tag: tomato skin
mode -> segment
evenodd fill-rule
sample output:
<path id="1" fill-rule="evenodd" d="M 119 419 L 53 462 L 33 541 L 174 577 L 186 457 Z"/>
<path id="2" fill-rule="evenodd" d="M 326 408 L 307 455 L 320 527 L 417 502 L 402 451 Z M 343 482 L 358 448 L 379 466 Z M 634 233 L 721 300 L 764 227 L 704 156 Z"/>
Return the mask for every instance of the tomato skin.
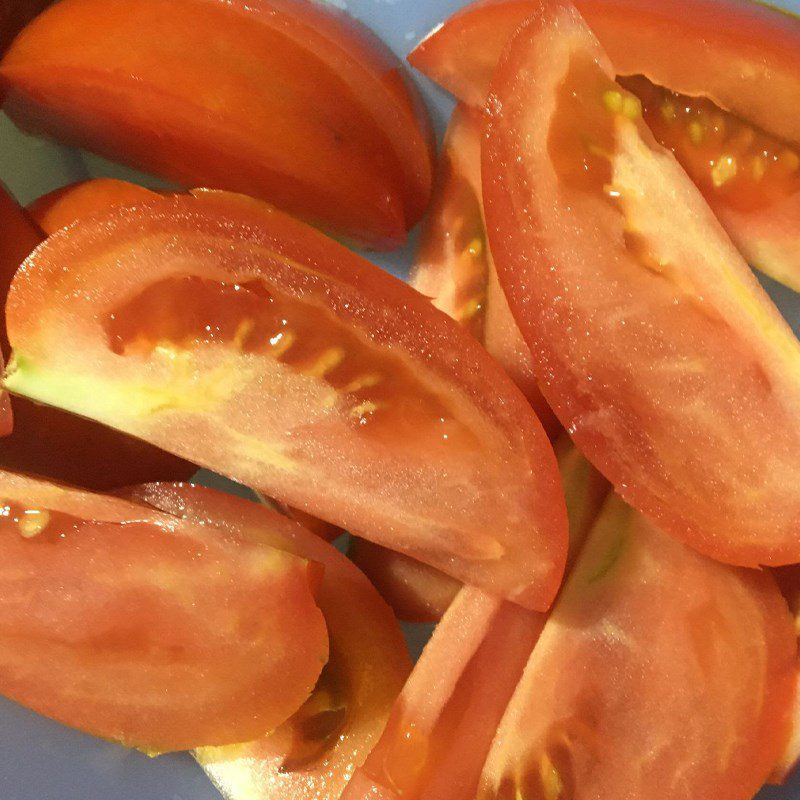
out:
<path id="1" fill-rule="evenodd" d="M 0 53 L 4 52 L 18 32 L 38 14 L 51 4 L 52 0 L 1 0 L 0 5 Z"/>
<path id="2" fill-rule="evenodd" d="M 557 591 L 566 553 L 566 519 L 553 450 L 521 394 L 475 340 L 406 285 L 308 227 L 256 201 L 224 193 L 201 192 L 197 195 L 163 198 L 87 220 L 50 238 L 16 279 L 7 307 L 15 360 L 6 377 L 7 388 L 69 409 L 170 449 L 314 515 L 529 605 L 546 606 Z M 266 320 L 257 346 L 271 347 L 273 305 L 276 301 L 302 339 L 288 357 L 312 358 L 296 367 L 269 351 L 244 352 L 235 340 L 182 345 L 184 333 L 162 334 L 158 325 L 178 323 L 196 291 L 184 292 L 187 279 L 200 291 L 227 291 L 225 302 L 209 301 L 202 314 L 234 314 L 218 323 L 239 330 L 238 298 L 254 307 L 250 321 Z M 378 366 L 382 381 L 365 396 L 378 398 L 373 421 L 353 414 L 366 406 L 313 370 L 334 340 L 342 341 L 343 368 Z M 144 313 L 129 303 L 151 297 L 158 308 Z M 134 340 L 120 328 L 119 339 L 108 325 L 137 325 Z M 46 313 L 42 304 L 48 295 L 65 299 Z M 119 356 L 129 342 L 150 349 Z M 57 332 L 65 323 L 73 330 L 68 343 Z M 189 322 L 202 326 L 207 317 L 192 313 Z M 250 289 L 233 297 L 238 280 Z M 137 269 L 119 269 L 130 256 Z M 33 373 L 36 387 L 22 385 Z"/>
<path id="3" fill-rule="evenodd" d="M 544 622 L 544 616 L 492 597 L 471 587 L 464 587 L 447 611 L 424 650 L 398 700 L 381 739 L 342 796 L 342 800 L 366 800 L 375 796 L 408 800 L 467 800 L 474 797 L 481 766 L 503 712 Z"/>
<path id="4" fill-rule="evenodd" d="M 134 206 L 137 202 L 157 198 L 156 193 L 139 185 L 125 181 L 107 178 L 99 178 L 74 183 L 51 192 L 37 199 L 27 207 L 27 213 L 46 235 L 50 235 L 82 218 L 89 217 L 116 206 Z"/>
<path id="5" fill-rule="evenodd" d="M 461 587 L 460 583 L 442 572 L 412 558 L 372 543 L 367 540 L 354 537 L 351 542 L 348 554 L 351 559 L 367 576 L 393 610 L 399 619 L 406 622 L 421 623 L 438 622 L 456 597 Z"/>
<path id="6" fill-rule="evenodd" d="M 498 272 L 516 319 L 533 353 L 545 396 L 580 449 L 628 501 L 675 536 L 712 557 L 742 566 L 794 564 L 800 556 L 798 536 L 800 437 L 792 422 L 800 412 L 800 345 L 671 154 L 658 147 L 644 126 L 606 108 L 601 97 L 624 98 L 601 48 L 577 14 L 551 2 L 546 17 L 532 20 L 516 36 L 494 78 L 494 113 L 482 155 L 487 225 Z M 610 159 L 582 151 L 575 137 L 585 123 L 566 114 L 596 114 L 594 130 L 604 154 L 611 147 Z M 565 65 L 594 57 L 600 64 L 567 103 Z M 598 184 L 578 184 L 578 169 L 587 157 L 600 165 L 583 174 Z M 570 36 L 555 36 L 545 23 L 558 15 Z M 527 111 L 533 107 L 543 111 L 535 120 Z M 532 73 L 536 78 L 526 83 L 518 76 Z M 616 198 L 603 187 L 620 187 Z M 556 134 L 563 134 L 568 145 L 557 144 Z"/>
<path id="7" fill-rule="evenodd" d="M 753 2 L 732 3 L 727 0 L 681 0 L 665 4 L 657 0 L 579 0 L 575 4 L 605 48 L 619 75 L 646 75 L 652 82 L 686 95 L 708 97 L 720 107 L 786 142 L 789 148 L 800 143 L 800 129 L 793 111 L 800 88 L 800 21 L 788 13 Z M 506 44 L 525 19 L 540 12 L 540 4 L 531 0 L 490 0 L 466 6 L 427 38 L 408 56 L 411 63 L 471 106 L 483 107 L 492 75 Z M 720 192 L 704 187 L 704 196 L 749 264 L 796 291 L 800 291 L 800 251 L 796 222 L 800 207 L 800 196 L 797 192 L 750 209 L 732 208 Z M 739 172 L 746 172 L 748 164 L 739 164 Z"/>
<path id="8" fill-rule="evenodd" d="M 4 417 L 7 436 L 0 445 L 0 465 L 8 469 L 38 474 L 97 490 L 108 489 L 143 480 L 188 478 L 197 470 L 193 465 L 149 445 L 57 409 L 42 407 L 23 398 L 14 398 L 14 431 L 9 427 L 10 417 Z M 0 244 L 0 330 L 0 345 L 3 355 L 8 356 L 10 349 L 6 336 L 5 300 L 11 281 L 19 266 L 42 241 L 46 235 L 0 184 L 0 228 L 4 232 Z"/>
<path id="9" fill-rule="evenodd" d="M 716 800 L 748 800 L 760 789 L 785 742 L 796 660 L 796 642 L 784 602 L 770 574 L 718 564 L 673 541 L 612 494 L 544 628 L 499 729 L 481 781 L 480 800 L 567 796 L 576 800 L 603 797 L 655 797 L 666 800 L 712 797 Z"/>
<path id="10" fill-rule="evenodd" d="M 258 736 L 283 722 L 307 699 L 328 656 L 327 631 L 314 599 L 320 568 L 277 549 L 235 540 L 216 529 L 183 522 L 135 503 L 0 471 L 0 489 L 3 499 L 0 581 L 3 585 L 0 691 L 23 705 L 81 730 L 151 752 L 162 752 L 209 744 L 224 744 Z"/>
<path id="11" fill-rule="evenodd" d="M 406 230 L 422 216 L 430 193 L 433 150 L 430 126 L 422 103 L 389 50 L 347 16 L 302 0 L 215 1 L 181 0 L 165 5 L 157 0 L 120 0 L 111 7 L 101 0 L 67 0 L 52 7 L 23 32 L 0 65 L 0 85 L 5 96 L 4 108 L 17 123 L 189 186 L 230 189 L 268 200 L 315 224 L 366 245 L 387 249 L 404 242 Z"/>
<path id="12" fill-rule="evenodd" d="M 532 356 L 514 320 L 498 280 L 486 239 L 482 208 L 482 191 L 480 171 L 480 143 L 483 127 L 482 114 L 462 104 L 454 111 L 446 133 L 432 206 L 424 224 L 411 275 L 411 284 L 423 294 L 431 298 L 435 306 L 466 326 L 501 365 L 527 398 L 551 439 L 557 437 L 561 429 L 555 416 L 539 390 L 534 374 Z"/>
<path id="13" fill-rule="evenodd" d="M 311 760 L 292 770 L 280 767 L 292 761 L 292 745 L 297 732 L 292 720 L 265 738 L 249 744 L 200 750 L 196 755 L 216 785 L 230 800 L 333 800 L 339 797 L 349 774 L 361 764 L 383 728 L 394 701 L 410 671 L 410 662 L 402 634 L 391 612 L 367 580 L 343 555 L 303 528 L 263 506 L 197 486 L 160 484 L 132 489 L 133 497 L 190 521 L 221 526 L 228 534 L 266 544 L 324 565 L 325 573 L 317 598 L 329 630 L 331 657 L 326 671 L 334 676 L 334 684 L 344 688 L 333 697 L 335 707 L 344 706 L 347 712 L 341 726 L 332 731 L 326 745 Z"/>

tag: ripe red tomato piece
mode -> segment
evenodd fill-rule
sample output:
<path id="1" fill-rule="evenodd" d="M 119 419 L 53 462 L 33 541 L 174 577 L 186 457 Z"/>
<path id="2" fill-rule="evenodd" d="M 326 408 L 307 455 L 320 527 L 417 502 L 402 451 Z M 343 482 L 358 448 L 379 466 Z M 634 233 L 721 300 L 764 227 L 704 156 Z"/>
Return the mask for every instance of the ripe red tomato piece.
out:
<path id="1" fill-rule="evenodd" d="M 544 623 L 544 616 L 491 596 L 471 587 L 464 587 L 445 614 L 423 652 L 399 698 L 381 739 L 342 796 L 342 800 L 371 800 L 374 796 L 407 800 L 470 800 L 474 795 L 483 762 L 498 724 Z"/>
<path id="2" fill-rule="evenodd" d="M 732 4 L 726 0 L 680 0 L 666 4 L 658 0 L 577 0 L 576 5 L 610 56 L 618 75 L 635 76 L 623 83 L 645 102 L 645 119 L 662 145 L 671 149 L 700 189 L 738 248 L 754 266 L 796 290 L 800 290 L 800 241 L 796 221 L 800 212 L 800 126 L 795 110 L 800 90 L 800 20 L 757 3 Z M 507 42 L 526 18 L 540 13 L 541 4 L 532 0 L 492 0 L 467 6 L 424 40 L 409 58 L 413 64 L 470 104 L 483 106 L 494 69 Z"/>
<path id="3" fill-rule="evenodd" d="M 277 509 L 285 515 L 301 524 L 302 526 L 327 542 L 332 542 L 344 533 L 342 529 L 308 513 L 302 510 L 281 504 L 276 504 Z"/>
<path id="4" fill-rule="evenodd" d="M 0 5 L 0 54 L 4 51 L 22 28 L 54 0 L 1 0 Z"/>
<path id="5" fill-rule="evenodd" d="M 0 692 L 43 714 L 87 732 L 153 752 L 250 740 L 281 724 L 306 701 L 328 656 L 326 626 L 314 598 L 321 568 L 285 552 L 226 536 L 222 531 L 184 522 L 129 501 L 70 488 L 0 471 L 0 582 L 4 599 L 0 611 Z"/>
<path id="6" fill-rule="evenodd" d="M 639 101 L 614 82 L 612 68 L 596 39 L 573 8 L 551 1 L 543 15 L 529 22 L 513 40 L 495 76 L 492 118 L 483 155 L 487 226 L 498 273 L 519 326 L 533 352 L 544 395 L 578 445 L 627 501 L 657 521 L 664 529 L 714 558 L 745 566 L 786 564 L 800 561 L 800 428 L 800 345 L 671 153 L 658 146 L 641 120 Z"/>
<path id="7" fill-rule="evenodd" d="M 371 246 L 388 248 L 403 242 L 406 230 L 422 216 L 430 193 L 433 150 L 428 120 L 421 101 L 398 61 L 375 37 L 341 12 L 302 0 L 173 0 L 166 5 L 160 0 L 63 0 L 44 13 L 19 36 L 0 64 L 0 86 L 6 95 L 4 109 L 23 127 L 52 135 L 187 185 L 235 190 L 268 200 L 314 223 Z"/>
<path id="8" fill-rule="evenodd" d="M 344 798 L 348 800 L 372 800 L 376 797 L 409 800 L 474 800 L 483 763 L 504 711 L 544 623 L 545 616 L 525 611 L 465 586 L 448 608 L 401 694 L 384 733 L 362 769 L 356 772 Z M 562 439 L 557 446 L 569 517 L 571 564 L 590 530 L 610 488 L 567 439 Z"/>
<path id="9" fill-rule="evenodd" d="M 42 475 L 95 489 L 107 489 L 145 480 L 188 478 L 197 470 L 192 464 L 140 441 L 54 408 L 46 408 L 22 398 L 15 398 L 13 405 L 13 434 L 5 421 L 8 435 L 0 444 L 0 467 Z M 45 235 L 5 189 L 0 185 L 0 282 L 0 353 L 7 357 L 10 351 L 6 335 L 5 300 L 12 279 L 22 261 L 40 244 Z"/>
<path id="10" fill-rule="evenodd" d="M 481 778 L 480 800 L 567 797 L 579 800 L 592 798 L 657 797 L 661 800 L 749 800 L 764 783 L 786 740 L 797 645 L 785 604 L 771 575 L 712 562 L 666 535 L 613 495 L 590 535 L 538 641 L 497 734 Z"/>
<path id="11" fill-rule="evenodd" d="M 13 431 L 13 416 L 10 402 L 7 391 L 3 389 L 0 392 L 0 437 L 8 436 Z M 0 369 L 5 369 L 5 364 L 1 351 L 0 354 Z"/>
<path id="12" fill-rule="evenodd" d="M 351 772 L 361 764 L 382 731 L 394 701 L 410 671 L 410 661 L 400 629 L 391 612 L 369 582 L 346 557 L 308 531 L 269 508 L 208 489 L 186 485 L 157 484 L 133 490 L 134 497 L 187 520 L 220 527 L 232 536 L 277 548 L 324 565 L 325 572 L 317 598 L 329 630 L 331 657 L 315 690 L 301 710 L 272 734 L 253 743 L 201 750 L 196 756 L 216 784 L 229 799 L 257 798 L 267 800 L 334 800 L 339 797 Z"/>
<path id="13" fill-rule="evenodd" d="M 348 554 L 357 566 L 363 571 L 394 611 L 399 619 L 406 622 L 423 623 L 438 622 L 452 603 L 462 586 L 460 582 L 440 571 L 408 556 L 357 537 L 353 537 Z"/>
<path id="14" fill-rule="evenodd" d="M 435 306 L 466 326 L 500 364 L 524 393 L 551 438 L 557 436 L 561 427 L 541 394 L 534 375 L 532 356 L 514 320 L 502 289 L 499 284 L 488 247 L 483 218 L 480 166 L 480 143 L 483 125 L 481 113 L 461 105 L 454 111 L 445 138 L 435 193 L 422 233 L 410 283 L 423 294 L 432 298 Z"/>
<path id="15" fill-rule="evenodd" d="M 115 206 L 133 206 L 139 202 L 157 197 L 157 193 L 136 184 L 120 180 L 105 178 L 98 178 L 74 183 L 53 191 L 37 199 L 27 207 L 28 214 L 45 234 L 50 235 L 80 219 L 91 216 Z"/>
<path id="16" fill-rule="evenodd" d="M 120 208 L 51 237 L 15 280 L 6 309 L 15 356 L 5 383 L 10 390 L 108 424 L 225 474 L 264 493 L 525 605 L 546 608 L 558 589 L 566 553 L 566 519 L 554 455 L 541 426 L 517 389 L 474 339 L 411 288 L 312 229 L 259 202 L 226 193 L 201 192 L 196 195 L 159 198 L 129 211 Z"/>

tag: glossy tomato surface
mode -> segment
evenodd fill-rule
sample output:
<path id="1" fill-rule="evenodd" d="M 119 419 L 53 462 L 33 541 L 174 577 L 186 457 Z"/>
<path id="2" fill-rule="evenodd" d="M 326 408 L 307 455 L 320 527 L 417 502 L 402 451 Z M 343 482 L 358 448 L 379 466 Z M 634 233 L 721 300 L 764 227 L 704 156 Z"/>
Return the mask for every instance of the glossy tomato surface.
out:
<path id="1" fill-rule="evenodd" d="M 617 74 L 628 77 L 624 83 L 645 103 L 645 118 L 659 141 L 672 150 L 700 189 L 733 240 L 752 265 L 796 290 L 800 290 L 800 248 L 796 221 L 800 212 L 800 127 L 794 110 L 800 89 L 800 19 L 756 3 L 721 0 L 682 0 L 666 3 L 655 0 L 578 0 L 576 6 L 606 49 Z M 428 36 L 410 56 L 411 62 L 472 106 L 482 107 L 503 47 L 524 20 L 542 13 L 538 0 L 482 0 L 464 8 Z"/>
<path id="2" fill-rule="evenodd" d="M 11 699 L 80 730 L 154 753 L 210 744 L 228 744 L 261 735 L 287 720 L 307 699 L 328 657 L 328 635 L 315 599 L 320 579 L 320 566 L 267 545 L 240 540 L 212 527 L 182 521 L 139 504 L 0 471 L 0 540 L 3 595 L 0 647 L 0 692 Z"/>
<path id="3" fill-rule="evenodd" d="M 690 800 L 701 796 L 721 800 L 749 800 L 768 778 L 788 736 L 796 658 L 796 641 L 791 618 L 775 581 L 769 573 L 734 568 L 711 561 L 664 534 L 612 495 L 591 533 L 533 651 L 489 754 L 477 797 L 481 800 L 547 799 L 562 796 L 583 800 L 611 797 L 658 797 L 662 800 Z"/>
<path id="4" fill-rule="evenodd" d="M 515 386 L 472 337 L 413 290 L 311 228 L 259 202 L 236 195 L 202 191 L 187 196 L 165 197 L 85 220 L 51 237 L 18 273 L 7 304 L 8 328 L 16 359 L 8 367 L 8 389 L 107 424 L 237 480 L 272 497 L 532 607 L 547 608 L 558 588 L 566 554 L 566 521 L 555 456 L 539 422 Z"/>
<path id="5" fill-rule="evenodd" d="M 197 470 L 193 465 L 168 453 L 110 429 L 56 409 L 43 407 L 23 398 L 16 398 L 12 408 L 15 419 L 14 431 L 0 442 L 0 467 L 42 475 L 95 489 L 116 488 L 132 482 L 147 480 L 188 478 Z M 46 229 L 41 228 L 4 187 L 0 186 L 0 299 L 0 348 L 4 357 L 9 355 L 5 321 L 5 300 L 11 280 L 22 262 L 47 234 L 62 226 L 53 224 L 58 212 L 54 210 L 40 218 Z M 104 203 L 108 198 L 107 190 L 102 197 L 95 195 L 95 201 Z M 63 200 L 61 214 L 66 211 Z M 147 191 L 136 187 L 137 192 Z"/>
<path id="6" fill-rule="evenodd" d="M 189 755 L 164 756 L 154 760 L 68 729 L 0 699 L 0 787 L 4 800 L 25 800 L 64 797 L 66 785 L 80 800 L 220 800 L 221 796 Z M 90 155 L 47 144 L 22 136 L 7 120 L 0 119 L 0 172 L 25 203 L 64 183 L 93 176 L 132 177 L 130 173 Z M 461 0 L 346 0 L 347 10 L 368 24 L 391 45 L 396 54 L 403 58 L 425 33 L 465 4 Z M 417 75 L 437 129 L 442 134 L 453 106 L 445 94 Z M 413 245 L 405 250 L 379 257 L 378 262 L 398 275 L 405 275 L 413 257 Z M 793 320 L 800 320 L 800 308 L 789 292 L 771 284 L 772 295 L 781 301 L 782 310 Z M 759 794 L 759 800 L 794 800 L 800 793 L 800 782 L 784 788 L 767 789 Z M 416 626 L 408 632 L 418 648 L 420 632 Z M 781 0 L 783 5 L 800 11 L 796 0 Z M 149 177 L 137 179 L 154 186 Z"/>
<path id="7" fill-rule="evenodd" d="M 232 800 L 320 800 L 339 797 L 350 774 L 363 763 L 386 723 L 391 708 L 411 668 L 401 631 L 392 613 L 362 573 L 341 553 L 295 522 L 266 507 L 202 487 L 185 484 L 156 484 L 132 490 L 133 497 L 188 521 L 221 527 L 234 537 L 280 549 L 322 565 L 326 569 L 316 599 L 325 618 L 330 636 L 330 658 L 312 695 L 298 712 L 269 736 L 247 744 L 201 750 L 195 754 L 215 784 Z"/>
<path id="8" fill-rule="evenodd" d="M 712 557 L 745 566 L 789 564 L 800 560 L 800 431 L 794 423 L 800 414 L 800 344 L 671 153 L 658 145 L 642 122 L 640 101 L 615 83 L 613 69 L 598 42 L 573 7 L 551 1 L 544 16 L 531 19 L 515 37 L 494 77 L 491 121 L 483 150 L 484 195 L 489 239 L 499 275 L 517 321 L 534 355 L 543 393 L 578 446 L 629 502 L 654 518 L 664 529 Z"/>
<path id="9" fill-rule="evenodd" d="M 66 0 L 50 8 L 16 39 L 0 65 L 3 108 L 22 126 L 72 142 L 186 185 L 230 189 L 262 198 L 352 240 L 378 247 L 395 247 L 424 212 L 430 191 L 432 147 L 427 116 L 400 63 L 367 31 L 342 12 L 303 0 L 205 1 L 118 0 L 111 5 L 95 0 Z"/>

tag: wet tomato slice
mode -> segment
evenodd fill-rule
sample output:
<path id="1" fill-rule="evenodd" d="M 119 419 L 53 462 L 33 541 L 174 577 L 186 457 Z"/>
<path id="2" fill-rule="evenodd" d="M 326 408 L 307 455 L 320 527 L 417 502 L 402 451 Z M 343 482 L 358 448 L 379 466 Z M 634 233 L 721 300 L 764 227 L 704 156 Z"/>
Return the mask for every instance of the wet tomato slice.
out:
<path id="1" fill-rule="evenodd" d="M 800 21 L 791 15 L 756 3 L 733 4 L 719 0 L 682 0 L 665 4 L 657 0 L 578 0 L 575 4 L 608 53 L 618 75 L 628 76 L 621 82 L 644 101 L 646 118 L 660 142 L 671 149 L 703 193 L 731 238 L 752 265 L 795 290 L 800 290 L 800 252 L 796 221 L 800 212 L 800 129 L 794 109 L 800 89 Z M 542 14 L 542 4 L 528 0 L 492 0 L 471 4 L 455 14 L 420 44 L 409 58 L 412 63 L 472 106 L 483 107 L 492 75 L 506 44 L 526 18 Z"/>
<path id="2" fill-rule="evenodd" d="M 496 274 L 487 241 L 483 216 L 480 168 L 480 143 L 483 127 L 482 114 L 465 106 L 458 106 L 454 112 L 447 130 L 431 208 L 424 224 L 412 271 L 411 284 L 423 294 L 431 298 L 435 306 L 463 324 L 487 349 L 524 393 L 551 438 L 561 430 L 557 420 L 539 390 L 534 373 L 532 356 L 514 320 Z"/>
<path id="3" fill-rule="evenodd" d="M 533 353 L 543 393 L 576 443 L 626 500 L 660 524 L 665 530 L 712 557 L 742 566 L 794 564 L 800 557 L 797 521 L 800 517 L 800 432 L 794 422 L 800 413 L 800 344 L 721 228 L 703 198 L 670 153 L 659 146 L 641 120 L 641 101 L 614 82 L 612 67 L 577 11 L 553 2 L 544 16 L 530 20 L 514 38 L 494 78 L 492 118 L 483 153 L 487 230 L 498 273 L 516 319 Z M 551 23 L 556 18 L 562 26 L 558 34 Z"/>
<path id="4" fill-rule="evenodd" d="M 747 800 L 759 791 L 786 740 L 796 658 L 796 642 L 785 603 L 771 575 L 715 563 L 668 537 L 613 494 L 591 533 L 533 651 L 488 756 L 477 796 L 481 800 L 535 798 L 657 797 L 661 800 L 688 800 L 702 796 L 722 800 Z"/>
<path id="5" fill-rule="evenodd" d="M 0 611 L 0 693 L 45 715 L 89 733 L 156 753 L 198 746 L 236 742 L 257 737 L 285 721 L 306 701 L 328 656 L 327 631 L 314 597 L 320 578 L 320 567 L 280 550 L 235 539 L 214 528 L 184 522 L 137 503 L 44 482 L 2 471 L 0 475 L 0 582 L 4 599 Z"/>
<path id="6" fill-rule="evenodd" d="M 566 553 L 566 522 L 555 458 L 541 426 L 518 390 L 473 338 L 409 287 L 310 228 L 258 202 L 226 193 L 200 192 L 195 195 L 161 198 L 84 222 L 50 238 L 16 279 L 8 304 L 9 333 L 16 353 L 5 383 L 10 390 L 105 423 L 223 473 L 267 495 L 529 606 L 548 607 L 559 585 Z"/>
<path id="7" fill-rule="evenodd" d="M 294 522 L 261 505 L 196 486 L 157 483 L 131 490 L 135 498 L 188 521 L 220 527 L 232 536 L 285 551 L 325 566 L 325 573 L 316 597 L 330 635 L 330 658 L 312 695 L 300 710 L 270 735 L 251 743 L 197 751 L 196 756 L 214 782 L 229 800 L 337 800 L 354 768 L 359 767 L 383 729 L 392 706 L 411 668 L 403 636 L 393 615 L 364 575 L 338 551 Z"/>
<path id="8" fill-rule="evenodd" d="M 0 64 L 0 90 L 4 95 L 4 109 L 19 125 L 48 134 L 188 186 L 230 189 L 271 201 L 297 215 L 357 242 L 383 248 L 401 244 L 408 229 L 422 216 L 430 194 L 433 151 L 429 122 L 421 100 L 392 52 L 346 14 L 306 0 L 263 0 L 208 3 L 202 0 L 118 0 L 111 6 L 101 0 L 64 0 L 51 7 L 21 33 Z"/>
<path id="9" fill-rule="evenodd" d="M 95 489 L 109 489 L 144 480 L 188 478 L 197 470 L 192 464 L 138 440 L 53 408 L 45 408 L 20 397 L 13 401 L 14 431 L 0 442 L 0 467 L 37 474 Z M 5 319 L 5 298 L 14 275 L 22 262 L 45 239 L 45 234 L 4 188 L 0 185 L 0 227 L 3 232 L 0 242 L 0 343 L 4 357 L 9 355 Z"/>

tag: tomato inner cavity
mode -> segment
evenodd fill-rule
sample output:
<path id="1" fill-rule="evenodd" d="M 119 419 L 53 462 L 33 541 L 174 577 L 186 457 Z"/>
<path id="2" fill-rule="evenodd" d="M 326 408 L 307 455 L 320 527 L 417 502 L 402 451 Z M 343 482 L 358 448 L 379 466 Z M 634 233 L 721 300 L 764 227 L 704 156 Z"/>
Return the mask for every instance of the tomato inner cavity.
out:
<path id="1" fill-rule="evenodd" d="M 759 209 L 779 201 L 800 190 L 800 156 L 797 149 L 753 126 L 729 112 L 723 110 L 707 98 L 686 96 L 654 84 L 644 77 L 638 75 L 619 79 L 622 85 L 641 99 L 645 121 L 659 143 L 673 152 L 680 163 L 704 194 L 743 211 Z"/>
<path id="2" fill-rule="evenodd" d="M 336 318 L 328 309 L 309 301 L 282 295 L 258 280 L 229 283 L 191 276 L 168 278 L 151 285 L 110 313 L 104 322 L 110 349 L 119 355 L 148 357 L 159 350 L 169 356 L 210 346 L 222 346 L 239 352 L 271 357 L 294 372 L 322 381 L 335 390 L 338 397 L 331 404 L 341 408 L 356 431 L 379 432 L 382 437 L 407 437 L 412 430 L 416 439 L 426 433 L 431 442 L 452 447 L 455 442 L 473 443 L 468 430 L 455 419 L 442 399 L 423 385 L 403 359 L 387 350 L 367 343 L 358 333 Z"/>

